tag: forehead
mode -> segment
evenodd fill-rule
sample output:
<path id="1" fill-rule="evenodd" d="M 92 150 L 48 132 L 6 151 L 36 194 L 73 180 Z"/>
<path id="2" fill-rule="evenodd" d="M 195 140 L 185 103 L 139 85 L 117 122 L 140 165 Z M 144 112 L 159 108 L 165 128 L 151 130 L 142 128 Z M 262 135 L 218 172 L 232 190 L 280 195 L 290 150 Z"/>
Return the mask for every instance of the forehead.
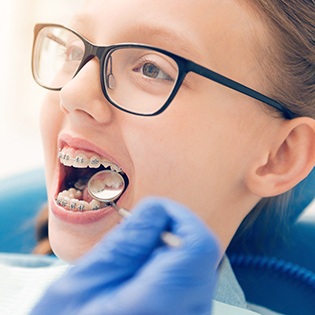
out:
<path id="1" fill-rule="evenodd" d="M 236 0 L 161 0 L 157 1 L 143 0 L 85 0 L 82 12 L 82 18 L 86 17 L 87 22 L 85 28 L 93 23 L 95 30 L 100 29 L 103 34 L 110 31 L 114 33 L 121 30 L 127 33 L 129 28 L 134 35 L 149 35 L 149 28 L 164 30 L 168 30 L 170 34 L 181 36 L 194 40 L 199 44 L 208 38 L 216 42 L 227 36 L 232 37 L 243 28 L 243 32 L 248 28 L 250 15 Z"/>
<path id="2" fill-rule="evenodd" d="M 242 5 L 240 0 L 161 0 L 157 1 L 145 0 L 85 0 L 82 12 L 76 16 L 73 22 L 73 26 L 90 39 L 100 45 L 121 42 L 139 42 L 161 47 L 203 64 L 223 74 L 237 63 L 239 67 L 252 68 L 257 66 L 253 64 L 255 58 L 252 47 L 259 33 L 255 29 L 256 22 L 248 9 Z"/>

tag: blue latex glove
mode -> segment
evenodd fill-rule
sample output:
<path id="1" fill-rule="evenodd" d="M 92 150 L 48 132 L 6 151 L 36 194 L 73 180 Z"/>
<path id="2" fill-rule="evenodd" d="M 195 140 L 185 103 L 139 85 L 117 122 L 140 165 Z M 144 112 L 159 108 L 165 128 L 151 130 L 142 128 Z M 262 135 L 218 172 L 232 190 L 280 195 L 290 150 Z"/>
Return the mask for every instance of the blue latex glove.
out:
<path id="1" fill-rule="evenodd" d="M 125 220 L 115 230 L 110 233 L 86 255 L 77 261 L 76 265 L 66 274 L 49 288 L 39 303 L 33 310 L 32 315 L 48 315 L 52 314 L 65 315 L 98 315 L 102 314 L 111 315 L 157 315 L 170 314 L 174 315 L 211 314 L 211 302 L 216 280 L 216 269 L 219 257 L 219 248 L 216 238 L 198 218 L 183 206 L 169 200 L 156 198 L 148 198 L 137 206 L 131 217 Z M 174 248 L 165 245 L 161 242 L 160 235 L 165 229 L 170 231 L 181 238 L 182 242 L 181 246 Z"/>

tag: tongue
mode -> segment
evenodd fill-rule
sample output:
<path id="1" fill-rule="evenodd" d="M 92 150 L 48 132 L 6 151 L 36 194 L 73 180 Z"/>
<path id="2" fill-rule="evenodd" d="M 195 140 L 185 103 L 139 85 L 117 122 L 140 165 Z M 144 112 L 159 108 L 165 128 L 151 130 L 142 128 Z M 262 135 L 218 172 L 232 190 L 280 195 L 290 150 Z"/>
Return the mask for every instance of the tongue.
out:
<path id="1" fill-rule="evenodd" d="M 89 194 L 87 186 L 86 186 L 83 191 L 82 194 L 82 196 L 83 200 L 89 203 L 93 200 L 92 196 Z"/>

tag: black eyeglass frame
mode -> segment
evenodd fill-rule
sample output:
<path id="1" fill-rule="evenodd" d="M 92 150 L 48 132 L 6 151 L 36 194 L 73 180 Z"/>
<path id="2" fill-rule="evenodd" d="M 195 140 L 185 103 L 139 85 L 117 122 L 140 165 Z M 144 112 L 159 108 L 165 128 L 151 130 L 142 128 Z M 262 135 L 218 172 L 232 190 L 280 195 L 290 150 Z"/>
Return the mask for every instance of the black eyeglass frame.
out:
<path id="1" fill-rule="evenodd" d="M 100 63 L 100 79 L 103 93 L 105 97 L 112 105 L 121 110 L 130 114 L 141 116 L 155 116 L 161 114 L 168 107 L 175 97 L 183 82 L 186 76 L 189 72 L 193 72 L 217 83 L 248 96 L 272 107 L 280 111 L 286 119 L 292 119 L 298 116 L 280 103 L 273 99 L 240 83 L 237 82 L 209 69 L 190 60 L 165 50 L 153 46 L 135 43 L 126 43 L 103 46 L 99 46 L 95 45 L 74 30 L 59 24 L 53 24 L 36 24 L 34 28 L 34 38 L 32 64 L 32 73 L 35 81 L 41 86 L 50 90 L 60 91 L 63 87 L 57 88 L 52 88 L 43 84 L 36 76 L 34 57 L 34 52 L 37 35 L 43 29 L 47 27 L 53 27 L 65 29 L 71 32 L 81 39 L 85 46 L 85 50 L 80 64 L 72 79 L 76 76 L 81 69 L 91 60 L 96 57 Z M 178 77 L 171 93 L 165 103 L 160 109 L 152 113 L 145 114 L 131 111 L 122 107 L 111 99 L 107 92 L 104 71 L 108 61 L 108 57 L 112 51 L 123 48 L 140 48 L 149 49 L 166 55 L 174 60 L 178 66 Z"/>

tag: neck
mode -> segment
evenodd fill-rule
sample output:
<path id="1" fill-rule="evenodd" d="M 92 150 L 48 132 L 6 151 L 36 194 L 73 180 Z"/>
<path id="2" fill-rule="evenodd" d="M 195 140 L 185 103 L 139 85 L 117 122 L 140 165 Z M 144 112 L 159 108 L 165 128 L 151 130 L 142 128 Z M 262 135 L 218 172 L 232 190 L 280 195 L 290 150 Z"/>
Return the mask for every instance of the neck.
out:
<path id="1" fill-rule="evenodd" d="M 256 196 L 253 199 L 245 204 L 243 203 L 239 205 L 236 203 L 230 203 L 230 206 L 220 207 L 221 211 L 216 211 L 211 214 L 211 221 L 208 220 L 208 225 L 212 230 L 218 238 L 221 246 L 222 253 L 225 253 L 231 241 L 240 225 L 244 219 L 257 203 L 259 200 Z"/>

